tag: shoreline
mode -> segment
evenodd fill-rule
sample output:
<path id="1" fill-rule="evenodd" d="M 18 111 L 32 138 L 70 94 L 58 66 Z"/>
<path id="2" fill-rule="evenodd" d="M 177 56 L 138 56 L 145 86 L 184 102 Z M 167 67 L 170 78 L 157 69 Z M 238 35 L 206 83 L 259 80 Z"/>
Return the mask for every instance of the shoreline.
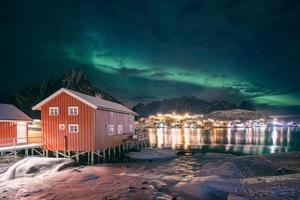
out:
<path id="1" fill-rule="evenodd" d="M 300 194 L 300 152 L 291 152 L 287 153 L 277 153 L 265 155 L 258 155 L 236 156 L 231 154 L 221 153 L 196 153 L 192 155 L 183 155 L 173 159 L 161 161 L 103 164 L 92 166 L 73 167 L 51 174 L 45 174 L 37 176 L 33 178 L 21 178 L 13 179 L 8 181 L 0 182 L 0 199 L 83 199 L 87 196 L 91 199 L 202 199 L 273 199 L 297 199 Z"/>

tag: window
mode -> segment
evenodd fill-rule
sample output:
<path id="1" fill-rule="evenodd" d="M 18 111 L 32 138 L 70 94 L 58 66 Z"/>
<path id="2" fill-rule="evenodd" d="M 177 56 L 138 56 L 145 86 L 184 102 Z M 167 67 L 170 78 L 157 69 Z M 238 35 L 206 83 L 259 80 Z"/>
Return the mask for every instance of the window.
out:
<path id="1" fill-rule="evenodd" d="M 129 115 L 129 119 L 130 123 L 133 123 L 134 121 L 134 116 L 133 115 Z"/>
<path id="2" fill-rule="evenodd" d="M 49 107 L 49 115 L 51 116 L 55 116 L 59 115 L 59 108 L 57 107 Z"/>
<path id="3" fill-rule="evenodd" d="M 69 124 L 68 129 L 69 127 L 68 132 L 71 133 L 78 133 L 79 131 L 79 125 L 77 124 Z"/>
<path id="4" fill-rule="evenodd" d="M 129 126 L 129 132 L 133 132 L 133 125 L 131 123 Z"/>
<path id="5" fill-rule="evenodd" d="M 118 125 L 118 134 L 123 134 L 123 125 Z"/>
<path id="6" fill-rule="evenodd" d="M 114 133 L 114 125 L 108 125 L 108 135 L 113 135 Z"/>
<path id="7" fill-rule="evenodd" d="M 59 124 L 59 130 L 65 130 L 65 124 Z"/>
<path id="8" fill-rule="evenodd" d="M 113 117 L 113 112 L 110 112 L 110 117 Z"/>
<path id="9" fill-rule="evenodd" d="M 73 107 L 68 107 L 68 115 L 73 116 L 78 115 L 78 107 L 72 106 Z"/>

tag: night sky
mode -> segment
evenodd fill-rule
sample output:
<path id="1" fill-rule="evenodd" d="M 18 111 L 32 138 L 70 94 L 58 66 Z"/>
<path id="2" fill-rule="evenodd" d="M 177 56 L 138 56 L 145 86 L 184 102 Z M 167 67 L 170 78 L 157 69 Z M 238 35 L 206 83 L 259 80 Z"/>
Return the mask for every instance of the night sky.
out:
<path id="1" fill-rule="evenodd" d="M 186 95 L 194 95 L 205 100 L 228 100 L 237 104 L 245 99 L 250 100 L 262 108 L 279 108 L 283 110 L 300 108 L 300 1 L 280 0 L 223 0 L 204 0 L 136 1 L 104 1 L 38 0 L 34 1 L 26 0 L 9 0 L 0 2 L 0 20 L 1 24 L 0 39 L 1 60 L 0 65 L 0 100 L 5 101 L 13 94 L 31 83 L 59 77 L 71 68 L 81 68 L 88 73 L 90 79 L 96 86 L 105 90 L 126 104 L 131 105 L 140 102 L 148 102 L 153 100 Z"/>

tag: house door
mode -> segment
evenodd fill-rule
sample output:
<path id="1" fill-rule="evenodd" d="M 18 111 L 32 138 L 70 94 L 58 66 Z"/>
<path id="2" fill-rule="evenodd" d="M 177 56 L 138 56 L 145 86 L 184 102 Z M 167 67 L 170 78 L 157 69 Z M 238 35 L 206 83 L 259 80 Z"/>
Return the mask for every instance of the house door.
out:
<path id="1" fill-rule="evenodd" d="M 17 141 L 18 145 L 20 143 L 27 143 L 27 134 L 26 136 L 27 127 L 25 122 L 17 122 Z"/>

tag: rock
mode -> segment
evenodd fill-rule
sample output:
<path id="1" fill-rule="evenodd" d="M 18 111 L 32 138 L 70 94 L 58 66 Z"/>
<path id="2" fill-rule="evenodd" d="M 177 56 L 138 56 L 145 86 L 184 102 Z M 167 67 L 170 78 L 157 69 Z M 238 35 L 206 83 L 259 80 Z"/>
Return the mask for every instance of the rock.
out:
<path id="1" fill-rule="evenodd" d="M 127 192 L 129 193 L 133 192 L 133 189 L 128 188 Z"/>
<path id="2" fill-rule="evenodd" d="M 81 182 L 84 182 L 97 179 L 101 178 L 97 175 L 93 174 L 89 174 L 85 176 L 81 179 Z"/>
<path id="3" fill-rule="evenodd" d="M 129 193 L 134 192 L 135 187 L 131 186 L 129 186 L 127 192 Z"/>
<path id="4" fill-rule="evenodd" d="M 34 167 L 30 167 L 26 172 L 26 174 L 29 174 L 38 172 L 39 169 L 33 166 Z"/>
<path id="5" fill-rule="evenodd" d="M 5 173 L 0 176 L 0 181 L 5 181 L 11 179 L 19 178 L 24 177 L 33 177 L 39 175 L 45 175 L 57 172 L 67 167 L 73 166 L 75 162 L 71 159 L 63 158 L 55 158 L 33 157 L 27 157 L 17 162 L 8 169 Z"/>
<path id="6" fill-rule="evenodd" d="M 152 160 L 165 159 L 169 159 L 176 158 L 176 156 L 177 156 L 175 151 L 164 149 L 156 149 L 148 148 L 146 149 L 145 149 L 140 152 L 130 152 L 126 154 L 126 156 L 132 159 L 139 160 Z"/>

